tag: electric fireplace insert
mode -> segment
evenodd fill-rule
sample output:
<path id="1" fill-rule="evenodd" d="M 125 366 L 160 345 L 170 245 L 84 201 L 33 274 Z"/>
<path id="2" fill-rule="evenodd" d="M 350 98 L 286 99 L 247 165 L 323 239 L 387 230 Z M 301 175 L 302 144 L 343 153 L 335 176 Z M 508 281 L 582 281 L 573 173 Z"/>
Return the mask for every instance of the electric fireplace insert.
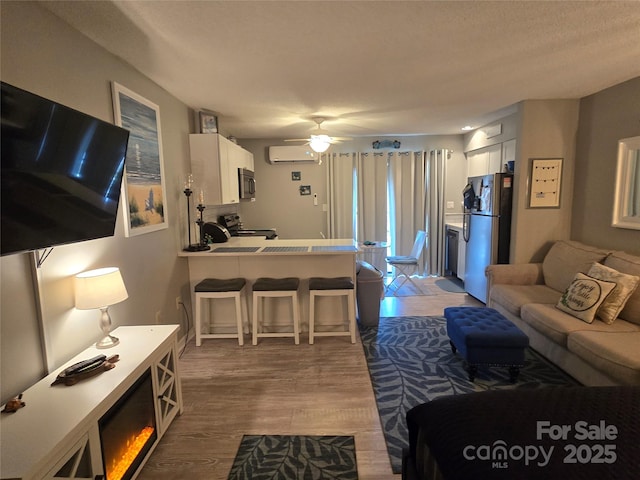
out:
<path id="1" fill-rule="evenodd" d="M 99 429 L 103 462 L 106 480 L 130 480 L 158 438 L 156 426 L 151 370 L 149 368 L 108 412 L 99 420 Z"/>

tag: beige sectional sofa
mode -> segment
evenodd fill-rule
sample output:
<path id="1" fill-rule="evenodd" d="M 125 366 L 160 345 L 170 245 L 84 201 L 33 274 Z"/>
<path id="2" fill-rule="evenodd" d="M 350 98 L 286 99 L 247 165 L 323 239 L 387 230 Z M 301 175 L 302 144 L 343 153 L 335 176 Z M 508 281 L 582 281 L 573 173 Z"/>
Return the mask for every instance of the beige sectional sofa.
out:
<path id="1" fill-rule="evenodd" d="M 488 306 L 496 309 L 512 321 L 528 335 L 532 347 L 584 385 L 640 385 L 640 289 L 637 285 L 640 278 L 640 257 L 617 251 L 609 251 L 573 241 L 556 241 L 541 263 L 502 265 L 490 265 L 486 270 L 489 285 Z M 592 300 L 587 298 L 592 293 L 602 298 Z"/>

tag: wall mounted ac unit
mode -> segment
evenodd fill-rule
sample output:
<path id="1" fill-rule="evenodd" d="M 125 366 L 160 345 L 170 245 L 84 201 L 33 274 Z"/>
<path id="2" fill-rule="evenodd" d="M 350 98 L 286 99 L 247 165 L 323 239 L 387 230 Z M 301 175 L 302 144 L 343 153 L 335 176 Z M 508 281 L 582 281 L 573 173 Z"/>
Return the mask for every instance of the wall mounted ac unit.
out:
<path id="1" fill-rule="evenodd" d="M 319 154 L 315 152 L 307 145 L 301 146 L 269 146 L 269 160 L 271 164 L 286 163 L 317 162 L 319 159 Z"/>

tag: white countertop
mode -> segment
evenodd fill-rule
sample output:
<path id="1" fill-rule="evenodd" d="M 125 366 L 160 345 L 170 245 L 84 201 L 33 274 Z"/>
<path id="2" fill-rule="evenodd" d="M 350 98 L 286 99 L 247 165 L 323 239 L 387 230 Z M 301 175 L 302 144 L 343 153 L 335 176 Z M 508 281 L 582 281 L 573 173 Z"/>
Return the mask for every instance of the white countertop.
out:
<path id="1" fill-rule="evenodd" d="M 463 223 L 461 222 L 453 221 L 451 222 L 446 222 L 446 226 L 452 229 L 461 230 L 462 230 L 463 226 Z"/>
<path id="2" fill-rule="evenodd" d="M 231 237 L 228 242 L 210 244 L 211 249 L 207 251 L 195 252 L 180 251 L 178 255 L 182 257 L 238 256 L 253 255 L 290 255 L 311 254 L 315 255 L 330 254 L 354 254 L 359 251 L 357 243 L 352 239 L 278 239 L 268 240 L 263 237 Z M 244 251 L 230 251 L 230 249 L 248 249 Z"/>

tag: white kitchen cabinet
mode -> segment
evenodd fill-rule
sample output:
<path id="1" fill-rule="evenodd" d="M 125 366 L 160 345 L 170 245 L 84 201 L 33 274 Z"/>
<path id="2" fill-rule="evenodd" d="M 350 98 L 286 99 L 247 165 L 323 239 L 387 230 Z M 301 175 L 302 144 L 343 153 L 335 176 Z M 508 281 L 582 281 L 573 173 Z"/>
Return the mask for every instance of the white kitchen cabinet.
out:
<path id="1" fill-rule="evenodd" d="M 219 134 L 191 134 L 189 138 L 191 155 L 191 166 L 195 184 L 194 189 L 194 196 L 197 200 L 201 189 L 204 195 L 204 203 L 208 205 L 234 204 L 239 202 L 238 168 L 246 168 L 253 170 L 254 161 L 251 153 Z"/>
<path id="2" fill-rule="evenodd" d="M 485 175 L 488 171 L 488 156 L 485 152 L 479 151 L 475 151 L 467 153 L 467 176 L 472 177 Z"/>
<path id="3" fill-rule="evenodd" d="M 490 146 L 467 153 L 467 177 L 481 176 L 493 173 L 498 173 L 502 171 L 502 145 L 500 144 Z"/>
<path id="4" fill-rule="evenodd" d="M 502 144 L 502 163 L 505 164 L 509 161 L 515 161 L 516 155 L 516 139 L 511 140 L 507 141 Z"/>
<path id="5" fill-rule="evenodd" d="M 241 168 L 249 170 L 254 171 L 254 159 L 252 153 L 236 145 L 237 149 L 233 149 L 233 155 L 237 157 L 238 168 Z"/>
<path id="6" fill-rule="evenodd" d="M 499 173 L 503 171 L 502 152 L 502 145 L 498 144 L 490 147 L 488 147 L 488 173 Z"/>

